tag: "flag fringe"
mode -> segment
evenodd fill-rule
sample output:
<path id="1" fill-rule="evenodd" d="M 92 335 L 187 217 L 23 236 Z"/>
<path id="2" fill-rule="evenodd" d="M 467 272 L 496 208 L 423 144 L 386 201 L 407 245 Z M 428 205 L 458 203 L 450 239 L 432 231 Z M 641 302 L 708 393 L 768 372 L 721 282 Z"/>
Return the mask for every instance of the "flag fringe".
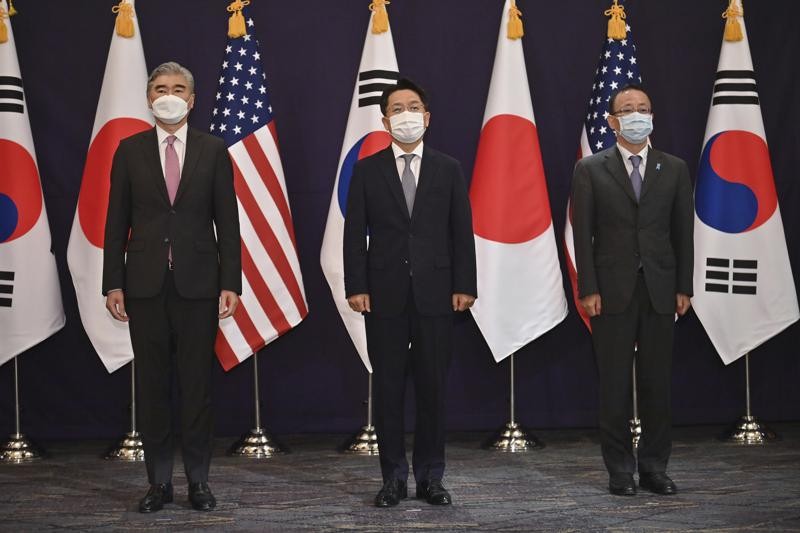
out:
<path id="1" fill-rule="evenodd" d="M 730 0 L 729 5 L 725 12 L 722 14 L 722 18 L 726 20 L 724 35 L 725 41 L 734 42 L 743 40 L 743 33 L 738 18 L 743 16 L 743 9 L 740 9 L 737 4 L 737 0 Z"/>
<path id="2" fill-rule="evenodd" d="M 391 3 L 389 0 L 373 0 L 369 6 L 369 10 L 373 12 L 372 23 L 372 34 L 379 34 L 387 32 L 389 28 L 388 14 L 385 6 Z"/>
<path id="3" fill-rule="evenodd" d="M 609 16 L 607 36 L 611 39 L 617 40 L 621 40 L 625 39 L 627 34 L 625 21 L 626 15 L 624 7 L 618 4 L 618 0 L 614 0 L 614 5 L 604 12 L 604 15 Z"/>
<path id="4" fill-rule="evenodd" d="M 8 30 L 5 23 L 4 19 L 10 18 L 6 11 L 2 5 L 0 5 L 0 44 L 8 42 Z"/>
<path id="5" fill-rule="evenodd" d="M 518 39 L 524 36 L 524 31 L 523 24 L 521 20 L 522 13 L 521 12 L 516 5 L 516 0 L 511 0 L 511 6 L 509 10 L 509 18 L 507 32 L 507 37 L 513 40 Z"/>
<path id="6" fill-rule="evenodd" d="M 117 14 L 115 25 L 116 34 L 121 37 L 130 38 L 134 36 L 133 11 L 133 6 L 126 0 L 121 0 L 119 4 L 112 7 L 112 12 Z"/>
<path id="7" fill-rule="evenodd" d="M 226 9 L 231 15 L 228 22 L 228 38 L 239 38 L 247 35 L 246 24 L 241 10 L 246 6 L 250 4 L 250 0 L 234 0 Z"/>

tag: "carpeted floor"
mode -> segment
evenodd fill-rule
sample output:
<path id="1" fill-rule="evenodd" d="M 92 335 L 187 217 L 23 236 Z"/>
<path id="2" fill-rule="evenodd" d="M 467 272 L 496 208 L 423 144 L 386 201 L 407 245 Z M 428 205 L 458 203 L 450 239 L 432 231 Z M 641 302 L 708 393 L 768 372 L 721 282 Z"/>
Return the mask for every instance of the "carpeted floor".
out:
<path id="1" fill-rule="evenodd" d="M 283 438 L 293 453 L 259 461 L 227 457 L 223 453 L 234 439 L 219 439 L 209 482 L 219 502 L 216 512 L 197 513 L 188 506 L 184 476 L 177 466 L 175 475 L 176 501 L 152 516 L 137 513 L 137 502 L 147 489 L 143 463 L 108 462 L 99 458 L 108 442 L 45 442 L 49 457 L 39 462 L 18 465 L 0 464 L 0 531 L 94 530 L 137 531 L 459 531 L 466 530 L 489 531 L 800 531 L 800 422 L 773 426 L 784 439 L 758 447 L 741 447 L 714 440 L 722 427 L 676 428 L 669 472 L 678 485 L 680 494 L 668 498 L 641 491 L 637 496 L 625 498 L 609 495 L 595 430 L 536 431 L 546 448 L 521 454 L 490 453 L 478 447 L 487 434 L 452 434 L 448 441 L 448 468 L 445 481 L 455 500 L 450 508 L 436 508 L 413 498 L 413 481 L 408 489 L 412 497 L 393 509 L 376 509 L 371 503 L 381 483 L 377 458 L 338 454 L 335 450 L 344 436 L 306 435 Z"/>

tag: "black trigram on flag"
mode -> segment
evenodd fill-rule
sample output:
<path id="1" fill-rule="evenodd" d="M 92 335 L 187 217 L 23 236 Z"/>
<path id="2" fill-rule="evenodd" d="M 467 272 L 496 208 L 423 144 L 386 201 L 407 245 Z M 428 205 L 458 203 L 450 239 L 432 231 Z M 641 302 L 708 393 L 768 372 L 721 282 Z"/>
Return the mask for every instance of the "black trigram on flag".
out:
<path id="1" fill-rule="evenodd" d="M 359 107 L 365 107 L 373 105 L 379 105 L 382 92 L 387 88 L 396 84 L 399 77 L 399 73 L 395 71 L 379 70 L 372 70 L 361 72 L 358 77 Z"/>
<path id="2" fill-rule="evenodd" d="M 714 93 L 712 101 L 712 105 L 728 104 L 749 105 L 758 105 L 759 101 L 756 84 L 754 71 L 750 70 L 725 70 L 717 72 L 714 88 Z"/>
<path id="3" fill-rule="evenodd" d="M 22 79 L 17 77 L 9 76 L 0 76 L 0 112 L 9 112 L 24 113 L 24 94 L 22 88 Z"/>
<path id="4" fill-rule="evenodd" d="M 757 269 L 757 260 L 751 260 L 716 258 L 710 258 L 706 259 L 705 286 L 706 292 L 730 293 L 735 294 L 756 295 Z"/>
<path id="5" fill-rule="evenodd" d="M 4 271 L 0 271 L 0 307 L 11 307 L 12 303 L 13 283 L 15 277 L 14 272 Z"/>

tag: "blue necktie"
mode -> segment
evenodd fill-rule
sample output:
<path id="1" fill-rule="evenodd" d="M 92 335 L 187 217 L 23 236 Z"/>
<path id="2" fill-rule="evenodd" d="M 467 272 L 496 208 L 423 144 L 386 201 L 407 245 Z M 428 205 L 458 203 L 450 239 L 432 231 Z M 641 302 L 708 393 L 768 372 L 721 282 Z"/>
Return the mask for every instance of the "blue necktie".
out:
<path id="1" fill-rule="evenodd" d="M 643 179 L 639 169 L 642 159 L 642 157 L 638 155 L 633 155 L 629 158 L 632 164 L 633 169 L 630 175 L 630 178 L 637 202 L 638 202 L 640 198 Z"/>

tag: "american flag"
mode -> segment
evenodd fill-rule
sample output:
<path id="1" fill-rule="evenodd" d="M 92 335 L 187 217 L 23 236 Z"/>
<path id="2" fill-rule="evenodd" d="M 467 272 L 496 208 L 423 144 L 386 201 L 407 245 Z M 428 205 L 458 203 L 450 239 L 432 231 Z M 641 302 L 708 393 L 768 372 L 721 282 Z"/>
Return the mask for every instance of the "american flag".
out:
<path id="1" fill-rule="evenodd" d="M 248 35 L 227 40 L 209 131 L 225 140 L 233 164 L 235 188 L 238 201 L 241 230 L 243 285 L 240 305 L 233 317 L 221 321 L 216 343 L 216 352 L 223 367 L 228 370 L 298 324 L 308 313 L 292 222 L 265 74 L 262 67 L 258 41 L 253 34 L 254 20 L 246 15 Z"/>
<path id="2" fill-rule="evenodd" d="M 615 136 L 607 122 L 608 112 L 608 104 L 611 94 L 618 89 L 632 83 L 641 84 L 641 78 L 635 45 L 632 38 L 630 25 L 626 25 L 626 38 L 622 40 L 607 38 L 603 46 L 588 103 L 588 108 L 580 138 L 579 158 L 586 157 L 617 144 Z M 578 295 L 572 227 L 572 216 L 571 205 L 568 203 L 565 230 L 565 245 L 568 271 L 573 290 L 573 294 L 576 307 L 587 328 L 590 328 L 589 319 L 580 305 Z"/>

